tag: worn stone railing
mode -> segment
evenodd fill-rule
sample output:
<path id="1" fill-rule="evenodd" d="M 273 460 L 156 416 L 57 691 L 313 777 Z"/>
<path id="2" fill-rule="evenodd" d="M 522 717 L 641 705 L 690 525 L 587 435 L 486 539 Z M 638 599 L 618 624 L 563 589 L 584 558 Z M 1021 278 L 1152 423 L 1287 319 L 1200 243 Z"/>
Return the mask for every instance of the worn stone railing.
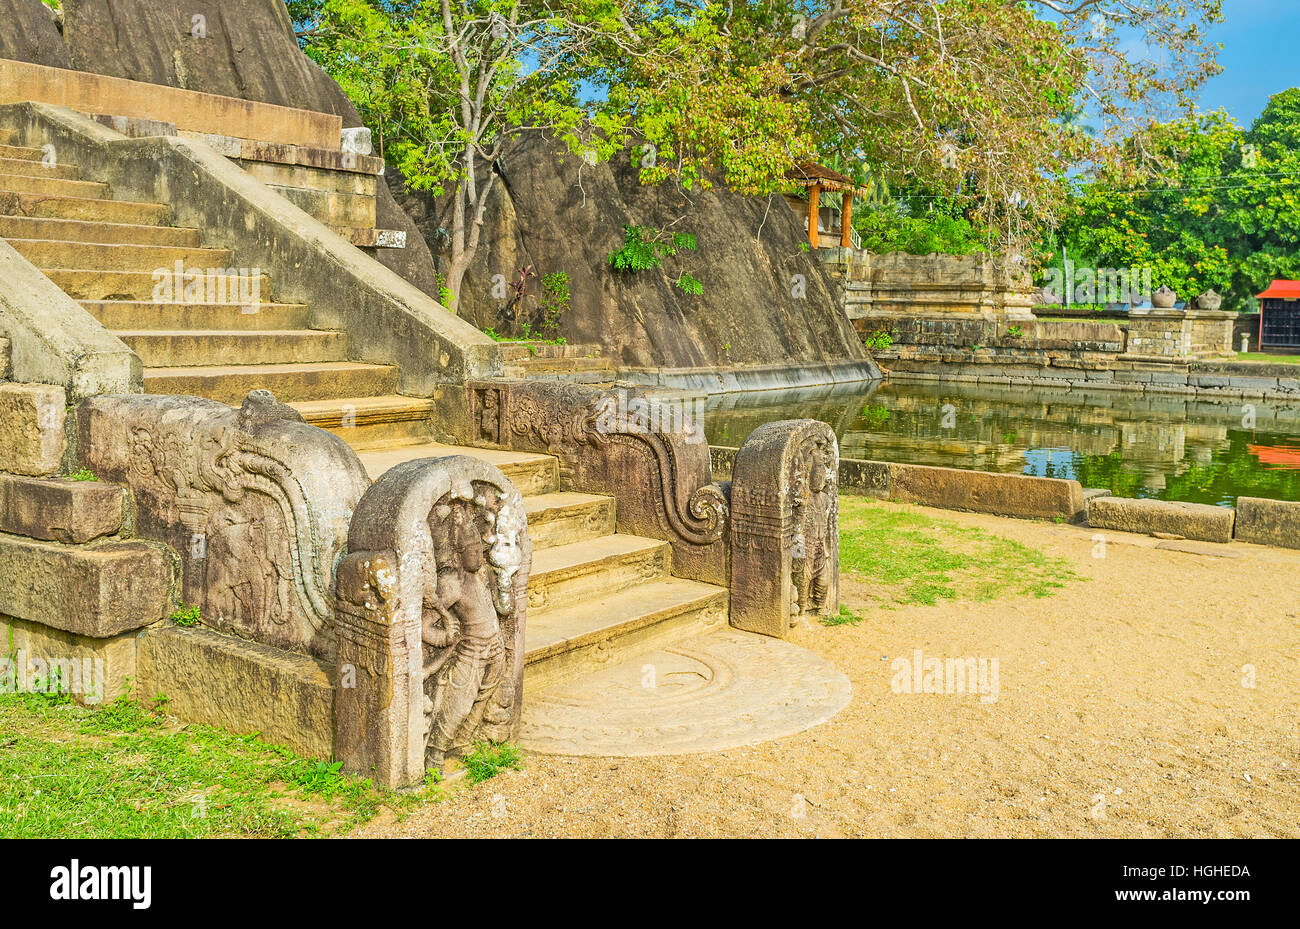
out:
<path id="1" fill-rule="evenodd" d="M 473 445 L 548 453 L 559 459 L 561 488 L 612 495 L 616 500 L 617 531 L 668 541 L 673 550 L 673 572 L 676 576 L 726 585 L 728 507 L 726 490 L 712 481 L 709 456 L 702 428 L 702 405 L 689 395 L 653 394 L 631 385 L 602 387 L 547 381 L 502 381 L 470 382 L 462 407 L 461 440 Z"/>

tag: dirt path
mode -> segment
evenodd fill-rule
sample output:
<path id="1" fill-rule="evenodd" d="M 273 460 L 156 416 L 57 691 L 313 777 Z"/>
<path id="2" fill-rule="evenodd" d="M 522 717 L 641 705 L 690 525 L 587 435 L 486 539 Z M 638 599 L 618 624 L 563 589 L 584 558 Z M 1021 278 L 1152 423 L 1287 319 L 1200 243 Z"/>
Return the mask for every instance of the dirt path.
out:
<path id="1" fill-rule="evenodd" d="M 452 836 L 1300 836 L 1300 553 L 1239 544 L 1202 547 L 1237 557 L 1214 557 L 1156 548 L 1155 539 L 1109 532 L 1101 559 L 1091 529 L 925 510 L 964 525 L 979 526 L 1071 561 L 1081 578 L 1045 600 L 1024 597 L 867 611 L 846 582 L 843 600 L 867 615 L 859 626 L 798 628 L 792 641 L 827 657 L 853 681 L 852 703 L 830 722 L 802 734 L 757 746 L 706 755 L 631 759 L 580 759 L 527 755 L 525 771 L 505 774 L 421 809 L 400 824 L 382 817 L 361 830 L 362 835 Z M 971 694 L 895 693 L 893 660 L 920 649 L 926 658 L 998 658 L 998 694 L 992 703 Z"/>

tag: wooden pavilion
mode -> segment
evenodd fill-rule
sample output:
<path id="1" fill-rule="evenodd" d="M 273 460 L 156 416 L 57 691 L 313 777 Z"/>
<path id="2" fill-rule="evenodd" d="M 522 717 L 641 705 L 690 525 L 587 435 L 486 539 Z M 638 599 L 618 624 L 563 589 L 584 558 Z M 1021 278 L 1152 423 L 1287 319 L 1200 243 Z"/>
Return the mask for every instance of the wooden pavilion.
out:
<path id="1" fill-rule="evenodd" d="M 850 178 L 816 163 L 808 162 L 800 165 L 788 175 L 792 182 L 804 187 L 807 195 L 807 226 L 810 244 L 814 248 L 820 247 L 819 231 L 822 193 L 838 193 L 841 197 L 840 220 L 840 245 L 847 248 L 852 246 L 852 204 L 854 196 L 866 196 L 868 191 L 854 183 Z"/>

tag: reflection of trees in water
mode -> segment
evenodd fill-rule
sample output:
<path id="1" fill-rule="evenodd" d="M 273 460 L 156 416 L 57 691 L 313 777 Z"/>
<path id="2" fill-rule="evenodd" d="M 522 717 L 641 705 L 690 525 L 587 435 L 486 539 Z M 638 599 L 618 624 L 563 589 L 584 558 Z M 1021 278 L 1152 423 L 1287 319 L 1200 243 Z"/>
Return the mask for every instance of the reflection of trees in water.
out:
<path id="1" fill-rule="evenodd" d="M 830 423 L 841 441 L 841 456 L 1078 479 L 1084 486 L 1106 488 L 1119 495 L 1218 503 L 1243 495 L 1300 500 L 1300 472 L 1267 468 L 1246 447 L 1251 444 L 1296 444 L 1300 439 L 1300 408 L 1253 399 L 1258 432 L 1242 431 L 1243 401 L 1214 401 L 1166 396 L 1011 386 L 888 383 L 857 389 L 851 387 L 711 397 L 705 429 L 711 444 L 737 446 L 762 423 L 789 418 L 814 418 Z"/>

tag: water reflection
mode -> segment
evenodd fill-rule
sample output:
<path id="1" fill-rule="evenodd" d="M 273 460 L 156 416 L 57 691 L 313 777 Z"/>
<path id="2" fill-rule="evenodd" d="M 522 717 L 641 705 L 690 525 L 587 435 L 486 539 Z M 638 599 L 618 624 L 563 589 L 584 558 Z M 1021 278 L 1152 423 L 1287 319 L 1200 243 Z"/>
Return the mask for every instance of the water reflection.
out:
<path id="1" fill-rule="evenodd" d="M 766 421 L 807 417 L 823 420 L 836 429 L 842 456 L 1078 479 L 1087 487 L 1105 487 L 1120 495 L 1229 504 L 1239 495 L 1300 500 L 1300 401 L 1220 400 L 1069 389 L 885 382 L 871 385 L 724 395 L 710 398 L 705 430 L 711 444 L 738 446 L 752 430 Z"/>

